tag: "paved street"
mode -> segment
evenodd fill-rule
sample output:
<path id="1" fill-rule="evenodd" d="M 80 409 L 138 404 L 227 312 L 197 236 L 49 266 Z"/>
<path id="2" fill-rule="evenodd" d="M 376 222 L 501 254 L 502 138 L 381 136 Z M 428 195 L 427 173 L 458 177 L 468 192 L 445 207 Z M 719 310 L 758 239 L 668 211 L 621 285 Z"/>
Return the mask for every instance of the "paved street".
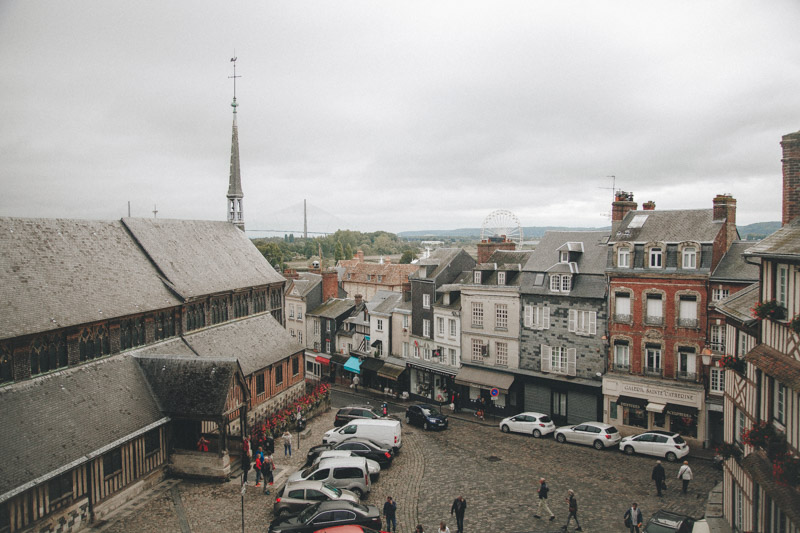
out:
<path id="1" fill-rule="evenodd" d="M 403 447 L 392 467 L 382 472 L 366 502 L 380 506 L 388 494 L 398 501 L 398 532 L 409 533 L 420 522 L 428 533 L 435 530 L 441 519 L 455 532 L 455 521 L 449 513 L 453 499 L 461 493 L 468 502 L 464 529 L 469 533 L 490 531 L 503 533 L 557 531 L 567 518 L 566 490 L 573 489 L 579 502 L 579 518 L 584 531 L 608 532 L 624 531 L 622 515 L 632 501 L 638 501 L 646 518 L 660 507 L 701 518 L 708 493 L 722 477 L 707 461 L 689 459 L 695 475 L 688 495 L 680 495 L 680 483 L 676 478 L 678 464 L 665 464 L 669 488 L 664 498 L 657 498 L 650 477 L 655 458 L 626 456 L 615 450 L 597 451 L 589 447 L 555 443 L 550 437 L 538 440 L 524 435 L 503 435 L 493 422 L 479 423 L 475 418 L 451 419 L 451 427 L 446 431 L 434 433 L 403 424 Z M 96 529 L 109 532 L 180 532 L 241 531 L 241 501 L 239 483 L 213 484 L 171 480 L 154 493 L 139 499 Z M 245 498 L 245 531 L 264 531 L 272 517 L 272 497 L 249 485 Z M 299 468 L 309 447 L 320 442 L 322 433 L 332 426 L 335 409 L 309 423 L 309 437 L 303 440 L 291 461 L 283 458 L 282 446 L 277 447 L 276 460 L 278 467 L 290 471 Z M 554 522 L 532 518 L 538 501 L 535 490 L 540 476 L 546 477 L 550 486 L 550 507 L 557 516 Z M 364 402 L 343 391 L 335 391 L 333 406 Z M 401 413 L 403 408 L 393 406 L 393 412 Z"/>

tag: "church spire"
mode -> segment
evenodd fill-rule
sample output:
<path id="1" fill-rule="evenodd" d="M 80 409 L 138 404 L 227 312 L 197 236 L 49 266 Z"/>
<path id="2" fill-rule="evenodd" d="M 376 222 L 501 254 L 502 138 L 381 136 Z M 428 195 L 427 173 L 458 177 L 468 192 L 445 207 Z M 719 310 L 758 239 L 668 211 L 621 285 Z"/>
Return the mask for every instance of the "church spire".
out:
<path id="1" fill-rule="evenodd" d="M 234 83 L 233 100 L 231 104 L 233 111 L 232 142 L 231 149 L 230 170 L 229 187 L 227 195 L 227 216 L 228 222 L 232 223 L 244 232 L 243 202 L 243 194 L 241 184 L 239 152 L 237 117 L 237 110 L 238 104 L 236 100 L 236 78 L 241 77 L 236 75 L 236 63 L 237 57 L 232 57 L 231 61 L 233 64 L 233 74 L 232 78 Z"/>

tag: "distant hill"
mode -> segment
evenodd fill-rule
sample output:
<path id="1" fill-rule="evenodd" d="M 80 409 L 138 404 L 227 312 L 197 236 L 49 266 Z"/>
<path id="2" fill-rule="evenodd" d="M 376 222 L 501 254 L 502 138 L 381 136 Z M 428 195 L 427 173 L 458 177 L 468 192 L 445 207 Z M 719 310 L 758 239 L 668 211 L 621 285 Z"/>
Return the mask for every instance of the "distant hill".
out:
<path id="1" fill-rule="evenodd" d="M 738 226 L 739 233 L 741 238 L 747 240 L 757 240 L 762 239 L 780 229 L 781 225 L 781 221 L 774 221 L 772 222 L 763 222 L 755 223 L 743 226 Z"/>
<path id="2" fill-rule="evenodd" d="M 460 228 L 449 230 L 431 230 L 398 232 L 398 237 L 415 239 L 452 237 L 457 238 L 480 238 L 481 228 Z M 739 233 L 742 239 L 757 240 L 766 237 L 781 227 L 781 222 L 761 222 L 738 227 Z M 610 226 L 598 228 L 581 228 L 557 226 L 550 226 L 540 227 L 522 227 L 523 235 L 525 240 L 541 238 L 546 231 L 610 231 Z"/>

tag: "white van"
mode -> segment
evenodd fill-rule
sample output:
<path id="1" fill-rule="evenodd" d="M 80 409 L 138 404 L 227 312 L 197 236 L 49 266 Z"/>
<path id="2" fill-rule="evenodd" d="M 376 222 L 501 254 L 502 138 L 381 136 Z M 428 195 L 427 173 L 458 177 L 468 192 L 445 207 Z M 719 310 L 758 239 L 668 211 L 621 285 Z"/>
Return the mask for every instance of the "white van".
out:
<path id="1" fill-rule="evenodd" d="M 344 426 L 332 429 L 326 432 L 323 437 L 323 443 L 328 444 L 336 444 L 348 438 L 365 438 L 373 441 L 378 444 L 392 449 L 396 454 L 402 446 L 401 425 L 400 420 L 384 419 L 355 419 Z"/>

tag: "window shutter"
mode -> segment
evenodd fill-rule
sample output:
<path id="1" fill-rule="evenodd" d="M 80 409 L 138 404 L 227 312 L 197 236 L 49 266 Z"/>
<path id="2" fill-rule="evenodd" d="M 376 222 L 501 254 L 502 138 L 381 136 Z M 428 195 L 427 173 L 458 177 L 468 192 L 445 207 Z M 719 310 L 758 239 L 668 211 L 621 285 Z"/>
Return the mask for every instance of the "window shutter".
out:
<path id="1" fill-rule="evenodd" d="M 542 329 L 549 329 L 550 325 L 550 308 L 548 307 L 543 307 L 543 324 Z"/>
<path id="2" fill-rule="evenodd" d="M 574 376 L 576 375 L 576 348 L 567 348 L 567 375 Z"/>
<path id="3" fill-rule="evenodd" d="M 589 313 L 589 334 L 591 335 L 595 335 L 596 333 L 596 312 L 592 311 L 590 312 Z"/>
<path id="4" fill-rule="evenodd" d="M 524 326 L 530 328 L 533 324 L 533 308 L 529 305 L 524 305 Z"/>
<path id="5" fill-rule="evenodd" d="M 551 367 L 552 351 L 550 346 L 542 344 L 541 347 L 541 372 L 551 372 Z"/>
<path id="6" fill-rule="evenodd" d="M 568 313 L 568 332 L 575 332 L 577 325 L 577 311 L 570 309 Z"/>

